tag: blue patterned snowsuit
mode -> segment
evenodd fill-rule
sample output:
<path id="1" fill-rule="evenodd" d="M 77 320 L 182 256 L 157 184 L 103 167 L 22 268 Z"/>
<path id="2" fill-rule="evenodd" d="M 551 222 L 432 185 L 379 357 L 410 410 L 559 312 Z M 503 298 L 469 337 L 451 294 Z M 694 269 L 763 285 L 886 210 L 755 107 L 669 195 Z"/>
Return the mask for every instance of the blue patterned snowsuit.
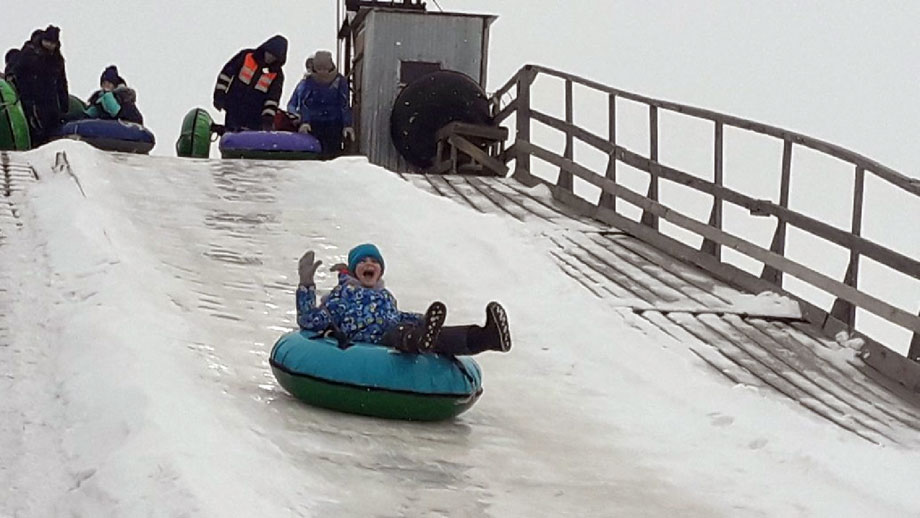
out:
<path id="1" fill-rule="evenodd" d="M 327 329 L 332 321 L 350 340 L 371 343 L 380 343 L 385 332 L 400 323 L 419 324 L 423 318 L 422 314 L 398 311 L 396 298 L 385 288 L 365 288 L 353 277 L 344 273 L 339 273 L 339 283 L 330 293 L 319 307 L 316 306 L 316 287 L 299 286 L 296 293 L 297 322 L 302 329 L 319 332 Z"/>

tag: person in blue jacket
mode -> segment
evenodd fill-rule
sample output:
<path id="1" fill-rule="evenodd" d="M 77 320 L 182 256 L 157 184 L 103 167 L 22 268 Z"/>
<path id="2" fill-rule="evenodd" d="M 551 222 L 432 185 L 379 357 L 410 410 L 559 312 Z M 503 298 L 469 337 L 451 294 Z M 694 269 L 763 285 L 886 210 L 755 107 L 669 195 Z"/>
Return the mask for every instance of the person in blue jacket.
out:
<path id="1" fill-rule="evenodd" d="M 273 122 L 279 107 L 284 80 L 282 68 L 286 61 L 288 42 L 282 35 L 275 35 L 255 49 L 243 49 L 224 65 L 218 77 L 213 95 L 213 104 L 216 110 L 226 110 L 225 129 L 232 132 L 247 130 L 259 130 L 268 131 L 273 129 Z"/>
<path id="2" fill-rule="evenodd" d="M 468 325 L 443 327 L 447 309 L 442 302 L 433 302 L 425 314 L 399 311 L 395 297 L 384 285 L 382 278 L 385 266 L 381 253 L 375 245 L 367 243 L 355 247 L 348 253 L 348 264 L 333 265 L 332 271 L 338 271 L 338 285 L 317 306 L 314 276 L 320 264 L 313 251 L 307 251 L 299 261 L 299 283 L 296 293 L 297 322 L 301 329 L 323 333 L 329 332 L 338 339 L 342 347 L 352 342 L 363 342 L 383 345 L 407 352 L 432 352 L 451 355 L 471 355 L 490 350 L 506 352 L 512 347 L 507 315 L 503 307 L 497 302 L 487 304 L 485 326 Z"/>
<path id="3" fill-rule="evenodd" d="M 84 110 L 84 114 L 90 118 L 123 120 L 143 125 L 143 117 L 136 105 L 136 92 L 127 86 L 126 82 L 119 74 L 116 66 L 112 65 L 105 69 L 100 78 L 100 89 L 91 95 L 88 102 L 89 107 Z"/>
<path id="4" fill-rule="evenodd" d="M 355 140 L 353 125 L 349 86 L 345 77 L 338 73 L 330 51 L 317 51 L 307 62 L 307 73 L 297 86 L 287 106 L 289 112 L 299 116 L 301 124 L 299 131 L 312 134 L 321 142 L 323 155 L 329 159 L 342 154 L 343 139 Z"/>

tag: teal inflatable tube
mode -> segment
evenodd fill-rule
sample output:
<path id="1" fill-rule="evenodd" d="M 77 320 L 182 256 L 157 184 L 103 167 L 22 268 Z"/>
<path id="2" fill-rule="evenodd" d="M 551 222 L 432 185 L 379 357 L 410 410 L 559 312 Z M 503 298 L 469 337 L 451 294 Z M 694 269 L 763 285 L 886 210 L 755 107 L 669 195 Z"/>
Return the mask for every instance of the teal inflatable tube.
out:
<path id="1" fill-rule="evenodd" d="M 271 368 L 282 387 L 296 397 L 310 404 L 339 411 L 386 418 L 432 421 L 451 418 L 470 408 L 478 399 L 482 392 L 482 375 L 478 364 L 470 357 L 453 357 L 434 354 L 415 354 L 403 353 L 375 344 L 357 343 L 346 349 L 339 348 L 336 340 L 312 337 L 316 334 L 308 331 L 295 331 L 282 336 L 273 347 L 270 357 Z"/>

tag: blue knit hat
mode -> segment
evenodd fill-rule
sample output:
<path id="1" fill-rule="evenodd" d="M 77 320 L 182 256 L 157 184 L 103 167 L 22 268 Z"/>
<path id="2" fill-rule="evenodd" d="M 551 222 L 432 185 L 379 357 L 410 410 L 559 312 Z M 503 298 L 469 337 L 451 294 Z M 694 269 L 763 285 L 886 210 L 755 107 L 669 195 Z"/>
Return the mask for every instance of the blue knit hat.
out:
<path id="1" fill-rule="evenodd" d="M 351 273 L 355 273 L 357 265 L 364 259 L 370 257 L 375 259 L 381 265 L 381 274 L 384 270 L 385 266 L 383 258 L 380 252 L 376 246 L 370 243 L 366 243 L 357 246 L 350 250 L 348 256 L 348 268 Z"/>

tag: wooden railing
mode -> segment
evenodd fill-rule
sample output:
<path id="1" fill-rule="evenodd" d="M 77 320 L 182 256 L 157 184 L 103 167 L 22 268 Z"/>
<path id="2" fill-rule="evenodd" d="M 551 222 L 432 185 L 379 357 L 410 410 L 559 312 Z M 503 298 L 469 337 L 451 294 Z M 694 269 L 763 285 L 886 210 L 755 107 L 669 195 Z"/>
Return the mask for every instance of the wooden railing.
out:
<path id="1" fill-rule="evenodd" d="M 798 296 L 805 318 L 834 332 L 844 329 L 860 333 L 856 326 L 857 307 L 905 330 L 912 336 L 908 357 L 920 361 L 920 316 L 860 289 L 860 260 L 867 257 L 888 269 L 920 281 L 920 261 L 862 237 L 866 176 L 875 176 L 906 194 L 914 208 L 920 205 L 920 182 L 866 157 L 839 146 L 784 129 L 707 110 L 638 95 L 546 67 L 527 65 L 491 96 L 492 114 L 497 124 L 514 122 L 515 140 L 498 158 L 514 165 L 514 176 L 528 184 L 547 183 L 557 198 L 583 210 L 587 214 L 664 247 L 681 258 L 692 261 L 724 279 L 751 290 L 783 291 L 784 274 L 790 275 L 836 298 L 832 307 L 824 310 Z M 850 164 L 855 172 L 850 231 L 846 231 L 789 208 L 793 151 L 801 146 Z M 782 141 L 782 166 L 778 172 L 780 188 L 778 203 L 752 197 L 724 186 L 724 131 L 727 126 Z M 659 162 L 659 114 L 670 112 L 712 123 L 712 181 Z M 807 232 L 810 237 L 838 245 L 849 251 L 849 264 L 842 279 L 832 278 L 785 256 L 788 226 Z M 723 229 L 723 210 L 725 202 L 748 210 L 752 214 L 776 218 L 776 227 L 770 247 L 765 248 Z M 648 107 L 648 157 L 628 149 L 617 140 L 617 99 L 627 100 Z M 601 113 L 607 117 L 608 136 L 598 135 L 573 123 L 574 86 L 607 95 L 607 102 Z M 711 196 L 712 201 L 708 221 L 698 221 L 659 200 L 660 184 L 664 181 Z M 540 75 L 564 82 L 564 119 L 560 119 L 533 107 L 531 86 Z M 561 154 L 534 143 L 532 136 L 533 121 L 564 134 L 565 144 Z M 608 155 L 605 171 L 600 172 L 589 168 L 573 159 L 576 140 Z M 626 164 L 649 175 L 647 192 L 638 193 L 617 180 L 617 163 Z M 728 247 L 764 265 L 759 277 L 722 261 L 722 247 Z M 658 232 L 661 219 L 703 238 L 698 249 Z M 572 179 L 578 178 L 602 190 L 596 204 L 574 194 Z M 534 176 L 531 161 L 535 157 L 560 169 L 555 182 Z M 620 204 L 624 202 L 642 210 L 638 222 L 623 215 Z M 867 339 L 882 357 L 875 361 L 891 361 L 889 351 Z"/>

